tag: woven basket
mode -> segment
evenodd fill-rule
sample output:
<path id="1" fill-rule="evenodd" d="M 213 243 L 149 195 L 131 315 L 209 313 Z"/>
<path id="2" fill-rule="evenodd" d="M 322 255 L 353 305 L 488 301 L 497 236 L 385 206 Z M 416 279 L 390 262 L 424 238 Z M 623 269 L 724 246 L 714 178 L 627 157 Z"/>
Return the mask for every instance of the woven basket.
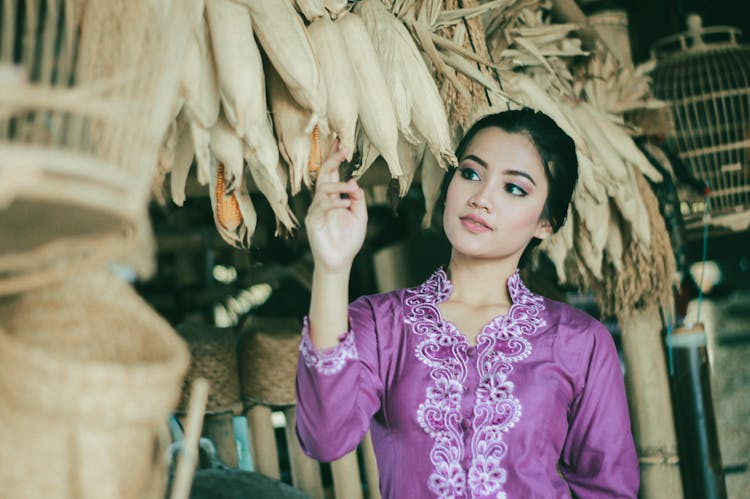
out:
<path id="1" fill-rule="evenodd" d="M 5 0 L 0 18 L 0 222 L 0 294 L 17 293 L 53 282 L 107 258 L 132 254 L 136 237 L 148 223 L 147 208 L 161 140 L 170 120 L 179 78 L 181 53 L 188 35 L 184 22 L 186 2 L 170 0 L 109 0 L 105 1 Z"/>
<path id="2" fill-rule="evenodd" d="M 0 443 L 0 481 L 3 498 L 139 499 L 163 497 L 166 473 L 164 456 L 169 442 L 165 432 L 167 418 L 178 398 L 180 382 L 189 362 L 187 348 L 167 323 L 146 304 L 128 285 L 108 272 L 104 271 L 77 277 L 45 290 L 2 301 L 0 307 Z"/>
<path id="3" fill-rule="evenodd" d="M 238 363 L 243 404 L 246 410 L 254 405 L 277 406 L 289 406 L 295 404 L 295 382 L 299 351 L 301 324 L 298 320 L 283 318 L 259 318 L 251 317 L 242 325 L 238 355 Z"/>
<path id="4" fill-rule="evenodd" d="M 240 399 L 240 393 L 237 364 L 237 339 L 235 331 L 230 328 L 217 328 L 202 322 L 187 322 L 180 325 L 175 328 L 187 342 L 191 353 L 190 367 L 183 384 L 181 397 L 177 411 L 181 413 L 187 413 L 191 385 L 193 380 L 200 377 L 207 379 L 210 384 L 209 394 L 206 409 L 206 414 L 216 414 L 230 411 L 236 415 L 241 414 L 242 405 Z"/>

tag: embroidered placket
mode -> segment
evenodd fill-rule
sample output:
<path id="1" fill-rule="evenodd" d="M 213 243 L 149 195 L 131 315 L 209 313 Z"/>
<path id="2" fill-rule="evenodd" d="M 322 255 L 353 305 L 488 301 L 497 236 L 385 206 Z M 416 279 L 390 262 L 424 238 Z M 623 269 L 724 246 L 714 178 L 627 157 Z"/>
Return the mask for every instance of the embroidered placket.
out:
<path id="1" fill-rule="evenodd" d="M 545 323 L 540 315 L 544 308 L 541 297 L 532 294 L 523 284 L 517 272 L 509 279 L 508 285 L 513 303 L 506 315 L 498 317 L 486 326 L 478 337 L 477 369 L 480 377 L 473 412 L 472 461 L 468 474 L 460 465 L 465 452 L 461 422 L 461 406 L 467 374 L 467 342 L 458 330 L 442 318 L 436 304 L 445 301 L 453 289 L 442 267 L 419 287 L 408 291 L 405 300 L 407 308 L 406 320 L 415 334 L 424 338 L 416 347 L 415 354 L 420 361 L 429 366 L 432 383 L 427 389 L 425 401 L 418 407 L 417 420 L 422 428 L 434 441 L 430 454 L 433 471 L 428 480 L 428 488 L 439 498 L 461 498 L 466 496 L 481 498 L 506 498 L 502 488 L 507 478 L 507 471 L 502 465 L 508 449 L 503 436 L 520 421 L 522 410 L 521 402 L 513 395 L 513 383 L 507 379 L 513 369 L 512 364 L 531 356 L 531 344 L 525 337 L 535 334 Z"/>

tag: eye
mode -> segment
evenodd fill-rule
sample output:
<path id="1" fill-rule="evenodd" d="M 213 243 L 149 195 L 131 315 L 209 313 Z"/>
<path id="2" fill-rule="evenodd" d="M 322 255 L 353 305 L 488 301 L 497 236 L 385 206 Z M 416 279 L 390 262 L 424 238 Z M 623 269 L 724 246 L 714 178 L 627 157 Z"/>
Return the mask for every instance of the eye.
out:
<path id="1" fill-rule="evenodd" d="M 523 188 L 516 184 L 512 183 L 507 183 L 505 186 L 505 191 L 514 196 L 517 196 L 522 197 L 527 195 L 528 194 Z"/>
<path id="2" fill-rule="evenodd" d="M 469 180 L 480 180 L 478 172 L 474 169 L 463 165 L 460 169 L 460 174 L 462 178 Z"/>

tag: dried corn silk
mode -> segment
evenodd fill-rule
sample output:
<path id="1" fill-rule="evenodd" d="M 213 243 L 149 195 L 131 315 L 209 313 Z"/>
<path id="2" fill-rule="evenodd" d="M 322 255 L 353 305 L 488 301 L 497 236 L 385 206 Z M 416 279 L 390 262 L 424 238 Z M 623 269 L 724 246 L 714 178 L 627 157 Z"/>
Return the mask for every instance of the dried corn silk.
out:
<path id="1" fill-rule="evenodd" d="M 358 114 L 361 125 L 369 141 L 386 161 L 392 177 L 400 179 L 404 174 L 398 160 L 397 144 L 398 140 L 398 127 L 395 113 L 386 82 L 367 31 L 360 17 L 353 13 L 346 13 L 335 22 L 344 37 L 356 79 L 358 100 Z M 360 168 L 358 175 L 364 174 L 364 169 Z"/>
<path id="2" fill-rule="evenodd" d="M 629 167 L 627 180 L 625 183 L 618 185 L 614 192 L 610 193 L 620 213 L 625 221 L 629 224 L 633 239 L 641 245 L 643 253 L 647 255 L 651 244 L 651 235 L 647 211 L 635 179 L 637 171 Z"/>
<path id="3" fill-rule="evenodd" d="M 269 98 L 273 119 L 273 124 L 278 138 L 281 155 L 289 167 L 289 172 L 291 183 L 291 191 L 294 196 L 301 190 L 303 184 L 309 188 L 312 186 L 312 179 L 310 175 L 308 164 L 312 146 L 312 134 L 305 131 L 310 120 L 311 112 L 301 107 L 293 98 L 276 71 L 271 67 L 267 65 L 267 82 Z"/>
<path id="4" fill-rule="evenodd" d="M 210 132 L 219 116 L 220 104 L 219 91 L 210 44 L 207 25 L 204 19 L 189 38 L 184 60 L 180 88 L 180 94 L 185 100 L 184 108 L 190 125 L 198 170 L 198 181 L 205 186 L 210 180 Z"/>
<path id="5" fill-rule="evenodd" d="M 225 193 L 231 194 L 242 185 L 244 174 L 244 150 L 243 143 L 236 131 L 228 122 L 223 113 L 211 131 L 211 142 L 210 147 L 213 154 L 216 159 L 222 165 Z"/>
<path id="6" fill-rule="evenodd" d="M 252 22 L 248 8 L 234 0 L 206 0 L 206 10 L 218 78 L 219 89 L 224 114 L 228 122 L 260 162 L 267 165 L 275 165 L 278 161 L 278 149 L 267 109 L 264 71 L 259 49 L 254 38 Z M 232 186 L 236 180 L 230 178 Z"/>
<path id="7" fill-rule="evenodd" d="M 290 0 L 275 0 L 271 2 L 260 2 L 253 0 L 238 0 L 249 7 L 253 23 L 254 31 L 266 54 L 293 97 L 301 106 L 312 112 L 312 118 L 307 127 L 308 134 L 315 124 L 320 123 L 324 132 L 328 131 L 326 112 L 326 92 L 320 74 L 317 61 L 311 45 L 309 37 L 302 20 L 295 10 Z"/>
<path id="8" fill-rule="evenodd" d="M 358 111 L 357 86 L 354 74 L 354 70 L 345 47 L 345 42 L 340 31 L 326 15 L 311 23 L 307 28 L 313 48 L 318 60 L 322 79 L 327 93 L 327 114 L 331 129 L 340 139 L 341 146 L 350 149 L 347 159 L 351 160 L 355 145 L 356 130 Z"/>
<path id="9" fill-rule="evenodd" d="M 192 141 L 192 136 L 190 132 L 190 127 L 184 112 L 181 112 L 176 119 L 177 139 L 177 143 L 175 147 L 174 159 L 170 174 L 170 190 L 172 201 L 178 206 L 183 206 L 185 199 L 185 191 L 187 180 L 194 156 L 194 149 Z"/>
<path id="10" fill-rule="evenodd" d="M 444 176 L 446 172 L 440 166 L 438 161 L 428 148 L 424 152 L 421 163 L 421 184 L 425 205 L 425 214 L 422 221 L 422 228 L 429 228 L 432 224 L 433 213 L 440 196 L 440 191 Z"/>

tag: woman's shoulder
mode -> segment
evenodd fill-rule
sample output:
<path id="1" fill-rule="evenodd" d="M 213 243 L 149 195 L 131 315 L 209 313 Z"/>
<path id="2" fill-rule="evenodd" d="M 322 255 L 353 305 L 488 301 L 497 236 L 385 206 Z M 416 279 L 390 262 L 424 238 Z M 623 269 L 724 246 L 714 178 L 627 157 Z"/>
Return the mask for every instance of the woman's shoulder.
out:
<path id="1" fill-rule="evenodd" d="M 547 331 L 556 335 L 558 339 L 566 343 L 572 343 L 579 347 L 587 345 L 591 347 L 602 341 L 612 340 L 609 331 L 604 324 L 584 311 L 570 304 L 543 297 L 545 308 L 544 312 Z"/>

